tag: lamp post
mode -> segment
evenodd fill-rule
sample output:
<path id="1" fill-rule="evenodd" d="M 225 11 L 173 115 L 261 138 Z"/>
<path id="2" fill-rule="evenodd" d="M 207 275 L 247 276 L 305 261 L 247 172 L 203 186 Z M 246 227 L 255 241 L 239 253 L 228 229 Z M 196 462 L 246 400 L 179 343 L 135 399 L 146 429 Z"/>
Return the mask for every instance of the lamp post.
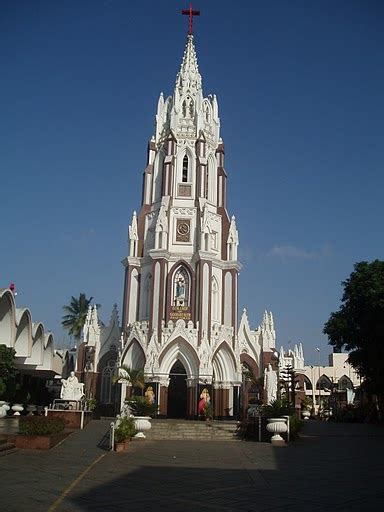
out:
<path id="1" fill-rule="evenodd" d="M 320 348 L 316 347 L 316 350 L 318 354 L 318 361 L 319 377 L 318 381 L 319 389 L 319 399 L 318 412 L 318 416 L 319 414 L 319 413 L 321 405 L 321 392 L 320 371 Z"/>

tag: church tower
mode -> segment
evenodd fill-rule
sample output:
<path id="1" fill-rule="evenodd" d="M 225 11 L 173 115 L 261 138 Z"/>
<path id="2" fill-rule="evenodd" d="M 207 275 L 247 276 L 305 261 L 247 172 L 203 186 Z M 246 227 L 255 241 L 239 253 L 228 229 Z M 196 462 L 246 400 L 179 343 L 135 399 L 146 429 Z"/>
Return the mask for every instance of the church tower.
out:
<path id="1" fill-rule="evenodd" d="M 123 331 L 121 363 L 136 368 L 144 368 L 146 380 L 154 388 L 161 416 L 197 417 L 201 393 L 209 393 L 215 418 L 236 415 L 241 377 L 240 355 L 237 338 L 237 307 L 239 263 L 237 259 L 239 240 L 235 217 L 227 214 L 227 176 L 224 166 L 224 145 L 220 135 L 220 122 L 216 95 L 204 96 L 193 35 L 187 35 L 187 42 L 172 96 L 166 98 L 160 93 L 155 120 L 155 132 L 149 142 L 147 166 L 144 172 L 141 210 L 133 213 L 128 236 L 128 255 L 123 261 L 125 276 L 123 308 Z M 130 390 L 123 390 L 123 399 Z"/>

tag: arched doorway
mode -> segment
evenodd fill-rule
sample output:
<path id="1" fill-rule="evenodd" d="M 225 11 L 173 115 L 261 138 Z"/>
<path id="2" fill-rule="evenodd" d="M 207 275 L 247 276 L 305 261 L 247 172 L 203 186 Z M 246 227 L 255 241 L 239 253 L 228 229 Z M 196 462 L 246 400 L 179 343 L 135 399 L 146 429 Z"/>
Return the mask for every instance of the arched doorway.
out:
<path id="1" fill-rule="evenodd" d="M 169 374 L 170 378 L 168 393 L 167 416 L 170 418 L 185 418 L 187 414 L 187 385 L 186 381 L 187 375 L 186 371 L 182 363 L 178 359 L 172 367 Z"/>

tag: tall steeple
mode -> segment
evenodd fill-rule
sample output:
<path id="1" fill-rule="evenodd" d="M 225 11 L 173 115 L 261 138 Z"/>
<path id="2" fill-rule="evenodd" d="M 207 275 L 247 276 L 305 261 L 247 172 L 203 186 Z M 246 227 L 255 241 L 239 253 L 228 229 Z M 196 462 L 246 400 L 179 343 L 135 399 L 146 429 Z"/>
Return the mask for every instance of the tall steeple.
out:
<path id="1" fill-rule="evenodd" d="M 180 97 L 186 94 L 190 94 L 195 95 L 202 90 L 202 79 L 199 72 L 196 52 L 194 42 L 194 35 L 188 35 L 180 70 L 177 75 L 176 80 L 176 85 L 175 94 L 177 90 Z"/>
<path id="2" fill-rule="evenodd" d="M 233 395 L 226 392 L 241 383 L 241 367 L 236 355 L 237 307 L 238 273 L 241 267 L 237 259 L 238 233 L 234 217 L 230 219 L 226 208 L 227 176 L 224 166 L 224 146 L 220 136 L 220 124 L 216 95 L 204 97 L 193 35 L 190 28 L 172 96 L 165 97 L 161 92 L 157 105 L 155 132 L 149 143 L 147 166 L 144 172 L 142 206 L 137 218 L 133 216 L 130 232 L 130 254 L 122 261 L 126 268 L 123 319 L 125 339 L 121 363 L 133 367 L 142 367 L 161 388 L 168 387 L 168 375 L 176 359 L 184 367 L 191 389 L 199 385 L 199 379 L 212 383 L 214 370 L 216 374 L 217 397 L 223 395 L 217 403 L 216 415 L 220 416 L 233 407 Z M 188 400 L 189 415 L 193 416 L 194 400 L 191 390 Z M 166 412 L 166 403 L 160 399 L 160 411 Z"/>

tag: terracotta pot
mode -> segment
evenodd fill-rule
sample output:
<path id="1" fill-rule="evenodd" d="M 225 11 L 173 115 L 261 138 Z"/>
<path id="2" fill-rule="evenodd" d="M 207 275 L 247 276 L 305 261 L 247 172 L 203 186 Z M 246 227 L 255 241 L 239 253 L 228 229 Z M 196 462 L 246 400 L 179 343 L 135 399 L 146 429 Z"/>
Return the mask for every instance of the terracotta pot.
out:
<path id="1" fill-rule="evenodd" d="M 125 442 L 120 442 L 122 443 L 115 443 L 115 451 L 118 452 L 123 452 L 125 449 Z"/>

